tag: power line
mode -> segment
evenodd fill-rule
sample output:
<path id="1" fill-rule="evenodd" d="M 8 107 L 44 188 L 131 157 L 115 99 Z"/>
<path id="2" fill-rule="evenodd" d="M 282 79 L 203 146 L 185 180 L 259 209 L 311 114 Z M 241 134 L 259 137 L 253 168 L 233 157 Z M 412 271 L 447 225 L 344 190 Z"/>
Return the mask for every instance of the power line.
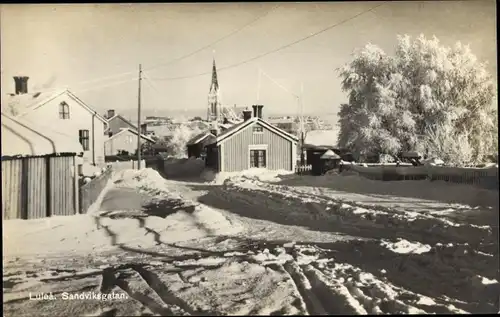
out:
<path id="1" fill-rule="evenodd" d="M 248 23 L 228 34 L 207 45 L 200 48 L 190 53 L 180 57 L 174 59 L 168 62 L 149 67 L 144 70 L 150 70 L 161 67 L 166 66 L 194 55 L 206 49 L 211 47 L 224 40 L 238 33 L 262 19 L 277 9 L 280 5 L 276 5 L 262 15 L 254 19 Z"/>
<path id="2" fill-rule="evenodd" d="M 80 93 L 88 91 L 97 90 L 109 87 L 120 85 L 126 83 L 133 82 L 138 80 L 138 78 L 132 78 L 134 79 L 122 80 L 124 81 L 113 82 L 108 84 L 100 85 L 95 87 L 83 89 L 71 89 L 71 91 Z"/>
<path id="3" fill-rule="evenodd" d="M 223 67 L 217 69 L 221 71 L 233 68 L 253 61 L 282 50 L 297 44 L 309 39 L 336 27 L 356 18 L 360 16 L 370 12 L 386 4 L 386 2 L 359 13 L 349 18 L 329 26 L 317 32 L 285 45 L 275 49 L 238 63 Z M 193 78 L 203 76 L 212 73 L 210 72 L 205 72 L 201 73 L 195 74 L 194 75 L 165 78 L 153 78 L 153 80 L 165 81 L 178 80 Z"/>

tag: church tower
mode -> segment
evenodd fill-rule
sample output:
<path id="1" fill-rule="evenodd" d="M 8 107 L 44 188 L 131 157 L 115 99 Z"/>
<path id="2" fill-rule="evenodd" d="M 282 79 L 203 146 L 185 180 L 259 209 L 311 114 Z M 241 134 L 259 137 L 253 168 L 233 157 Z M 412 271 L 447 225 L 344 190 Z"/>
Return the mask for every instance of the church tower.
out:
<path id="1" fill-rule="evenodd" d="M 220 100 L 219 93 L 219 87 L 215 59 L 213 61 L 212 74 L 212 78 L 209 92 L 208 97 L 208 102 L 207 121 L 216 123 L 220 121 L 222 117 Z"/>

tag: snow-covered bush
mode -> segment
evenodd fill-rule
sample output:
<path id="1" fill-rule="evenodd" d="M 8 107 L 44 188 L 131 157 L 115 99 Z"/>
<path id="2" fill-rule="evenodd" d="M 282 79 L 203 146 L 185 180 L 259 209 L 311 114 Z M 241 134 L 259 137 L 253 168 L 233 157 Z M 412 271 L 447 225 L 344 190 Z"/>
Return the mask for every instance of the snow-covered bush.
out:
<path id="1" fill-rule="evenodd" d="M 369 153 L 386 153 L 396 155 L 401 152 L 418 150 L 428 155 L 436 155 L 448 163 L 460 165 L 481 162 L 487 155 L 498 152 L 498 130 L 496 98 L 493 81 L 484 64 L 479 62 L 468 46 L 457 43 L 453 48 L 442 46 L 437 38 L 427 39 L 422 35 L 412 41 L 409 36 L 400 36 L 394 55 L 390 56 L 377 46 L 369 44 L 355 54 L 352 61 L 340 69 L 343 90 L 348 94 L 349 102 L 342 105 L 338 114 L 340 127 L 339 146 L 350 148 L 355 155 L 360 156 Z"/>
<path id="2" fill-rule="evenodd" d="M 186 145 L 189 140 L 196 135 L 207 130 L 201 128 L 205 127 L 192 123 L 194 124 L 181 124 L 176 127 L 171 133 L 169 137 L 168 144 L 168 149 L 167 153 L 169 157 L 179 158 L 183 158 L 187 157 Z"/>

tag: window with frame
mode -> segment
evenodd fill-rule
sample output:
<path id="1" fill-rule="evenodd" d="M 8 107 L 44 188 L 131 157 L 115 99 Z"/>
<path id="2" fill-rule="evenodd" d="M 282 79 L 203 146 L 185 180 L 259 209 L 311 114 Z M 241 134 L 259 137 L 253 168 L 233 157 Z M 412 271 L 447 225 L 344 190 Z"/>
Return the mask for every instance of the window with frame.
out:
<path id="1" fill-rule="evenodd" d="M 266 168 L 266 150 L 250 150 L 250 167 L 253 168 Z"/>
<path id="2" fill-rule="evenodd" d="M 81 143 L 84 150 L 84 151 L 88 151 L 89 149 L 89 130 L 79 130 L 79 142 Z"/>
<path id="3" fill-rule="evenodd" d="M 255 125 L 257 126 L 253 126 L 253 133 L 263 133 L 263 127 L 261 126 Z"/>
<path id="4" fill-rule="evenodd" d="M 59 118 L 62 119 L 70 119 L 69 106 L 66 102 L 65 103 L 64 101 L 59 104 Z"/>

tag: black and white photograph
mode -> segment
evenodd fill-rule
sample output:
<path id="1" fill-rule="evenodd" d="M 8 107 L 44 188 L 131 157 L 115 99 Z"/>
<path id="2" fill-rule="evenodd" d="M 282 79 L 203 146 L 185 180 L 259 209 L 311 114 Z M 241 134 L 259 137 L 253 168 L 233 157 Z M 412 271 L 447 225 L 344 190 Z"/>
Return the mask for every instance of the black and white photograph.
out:
<path id="1" fill-rule="evenodd" d="M 496 0 L 440 1 L 215 2 L 100 3 L 0 3 L 1 124 L 3 280 L 3 316 L 189 316 L 431 314 L 499 314 L 500 308 L 498 137 L 498 93 Z"/>

